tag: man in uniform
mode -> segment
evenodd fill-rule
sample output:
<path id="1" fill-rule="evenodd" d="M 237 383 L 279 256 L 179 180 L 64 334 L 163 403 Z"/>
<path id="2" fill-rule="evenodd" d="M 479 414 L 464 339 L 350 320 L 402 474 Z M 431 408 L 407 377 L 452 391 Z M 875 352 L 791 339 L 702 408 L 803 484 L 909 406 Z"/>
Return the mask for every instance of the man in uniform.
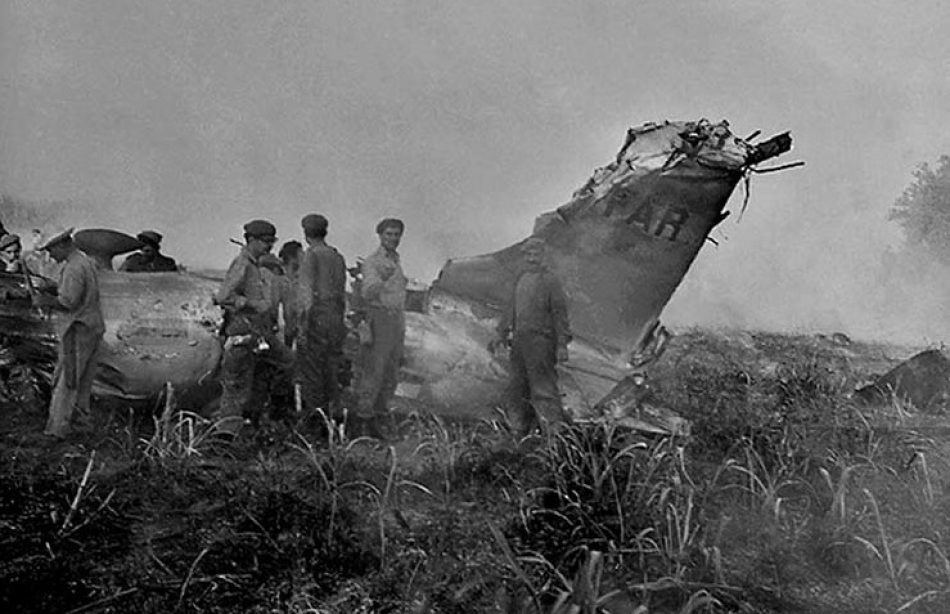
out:
<path id="1" fill-rule="evenodd" d="M 78 410 L 80 415 L 88 415 L 92 385 L 96 369 L 97 355 L 105 327 L 100 302 L 98 279 L 95 264 L 74 245 L 70 229 L 51 238 L 40 249 L 47 251 L 55 262 L 63 263 L 56 297 L 44 294 L 35 296 L 37 306 L 50 308 L 61 313 L 56 326 L 60 343 L 57 362 L 54 373 L 53 391 L 45 434 L 60 439 L 68 435 L 74 410 Z"/>
<path id="2" fill-rule="evenodd" d="M 297 377 L 301 387 L 301 395 L 304 408 L 308 413 L 319 407 L 329 414 L 336 414 L 341 391 L 339 377 L 343 356 L 343 344 L 346 334 L 344 319 L 346 306 L 345 286 L 346 282 L 346 268 L 344 258 L 332 247 L 326 243 L 328 220 L 320 214 L 309 214 L 301 220 L 307 246 L 301 258 L 298 276 L 299 336 L 297 342 Z"/>
<path id="3" fill-rule="evenodd" d="M 21 251 L 22 249 L 20 237 L 16 234 L 5 234 L 0 237 L 0 266 L 5 273 L 22 273 Z"/>
<path id="4" fill-rule="evenodd" d="M 397 250 L 404 231 L 404 224 L 400 219 L 385 218 L 375 227 L 381 246 L 362 263 L 361 301 L 370 330 L 369 346 L 365 348 L 358 414 L 365 434 L 379 437 L 388 411 L 388 405 L 397 387 L 399 367 L 403 359 L 405 331 L 405 319 L 404 310 L 407 280 L 403 272 Z"/>
<path id="5" fill-rule="evenodd" d="M 224 334 L 225 340 L 221 368 L 222 393 L 219 408 L 215 416 L 219 421 L 218 431 L 225 438 L 233 438 L 239 431 L 254 388 L 254 375 L 259 355 L 269 350 L 272 345 L 279 342 L 268 326 L 269 299 L 266 293 L 259 265 L 260 258 L 270 252 L 276 240 L 276 228 L 267 220 L 254 220 L 244 225 L 245 244 L 238 256 L 233 260 L 215 297 L 216 304 L 222 306 L 225 312 Z"/>
<path id="6" fill-rule="evenodd" d="M 515 282 L 510 302 L 498 328 L 499 339 L 491 345 L 510 343 L 510 376 L 505 398 L 511 412 L 510 418 L 517 434 L 524 437 L 539 425 L 544 433 L 568 420 L 562 405 L 557 383 L 556 363 L 568 360 L 567 347 L 571 338 L 565 294 L 559 281 L 543 264 L 544 242 L 541 238 L 531 237 L 521 246 L 526 267 Z"/>
<path id="7" fill-rule="evenodd" d="M 281 329 L 280 317 L 282 307 L 285 327 L 288 323 L 288 306 L 294 293 L 294 289 L 285 275 L 280 261 L 277 256 L 267 253 L 260 257 L 258 262 L 265 294 L 269 306 L 264 318 L 269 348 L 265 351 L 258 351 L 250 402 L 245 406 L 244 415 L 255 427 L 259 426 L 262 416 L 266 413 L 273 421 L 288 417 L 286 413 L 292 407 L 293 399 L 292 367 L 294 360 L 291 349 L 284 344 L 279 334 Z"/>
<path id="8" fill-rule="evenodd" d="M 163 236 L 153 230 L 147 230 L 139 233 L 136 238 L 144 245 L 139 251 L 129 256 L 120 267 L 120 271 L 131 272 L 177 272 L 178 268 L 175 260 L 160 253 L 160 246 Z"/>

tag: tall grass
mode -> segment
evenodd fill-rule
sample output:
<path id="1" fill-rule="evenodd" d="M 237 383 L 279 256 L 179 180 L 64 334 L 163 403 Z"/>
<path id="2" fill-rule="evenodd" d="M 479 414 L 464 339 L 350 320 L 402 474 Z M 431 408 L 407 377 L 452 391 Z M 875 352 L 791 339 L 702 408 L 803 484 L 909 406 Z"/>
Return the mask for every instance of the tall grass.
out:
<path id="1" fill-rule="evenodd" d="M 220 424 L 193 412 L 178 409 L 172 384 L 166 384 L 163 409 L 160 415 L 153 417 L 154 430 L 149 438 L 140 438 L 142 456 L 147 460 L 160 465 L 170 462 L 183 461 L 202 456 L 212 447 L 214 436 L 219 430 Z"/>

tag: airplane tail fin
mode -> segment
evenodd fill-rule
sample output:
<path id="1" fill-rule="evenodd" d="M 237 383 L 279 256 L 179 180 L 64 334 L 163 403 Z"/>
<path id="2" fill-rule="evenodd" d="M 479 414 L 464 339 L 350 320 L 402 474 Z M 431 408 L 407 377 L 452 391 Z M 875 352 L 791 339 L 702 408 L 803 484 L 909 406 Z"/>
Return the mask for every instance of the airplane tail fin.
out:
<path id="1" fill-rule="evenodd" d="M 538 217 L 531 236 L 543 238 L 547 246 L 547 264 L 565 286 L 573 335 L 606 350 L 618 364 L 630 364 L 650 341 L 660 315 L 714 227 L 725 219 L 727 202 L 739 181 L 758 170 L 754 167 L 791 149 L 791 138 L 787 132 L 755 144 L 732 133 L 727 122 L 713 123 L 704 121 L 651 123 L 629 130 L 619 153 L 610 164 L 596 170 L 569 202 Z M 432 290 L 459 296 L 499 309 L 510 299 L 511 287 L 523 266 L 520 246 L 523 241 L 493 253 L 446 262 Z"/>

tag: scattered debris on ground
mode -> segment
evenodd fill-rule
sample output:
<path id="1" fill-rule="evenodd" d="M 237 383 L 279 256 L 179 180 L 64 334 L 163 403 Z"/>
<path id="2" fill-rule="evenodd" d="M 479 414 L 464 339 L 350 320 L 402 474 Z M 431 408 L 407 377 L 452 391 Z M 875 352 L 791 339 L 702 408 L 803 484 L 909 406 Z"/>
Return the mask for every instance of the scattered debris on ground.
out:
<path id="1" fill-rule="evenodd" d="M 898 365 L 870 384 L 855 391 L 854 397 L 858 402 L 866 404 L 883 403 L 895 399 L 911 404 L 920 411 L 931 412 L 944 411 L 950 395 L 950 361 L 941 350 L 931 349 L 919 353 Z"/>

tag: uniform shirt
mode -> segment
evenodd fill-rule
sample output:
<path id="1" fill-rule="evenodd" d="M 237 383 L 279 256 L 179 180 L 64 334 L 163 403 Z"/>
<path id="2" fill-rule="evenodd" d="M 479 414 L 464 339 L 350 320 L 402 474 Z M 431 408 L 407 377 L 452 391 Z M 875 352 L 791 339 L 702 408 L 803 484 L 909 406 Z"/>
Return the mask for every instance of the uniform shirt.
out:
<path id="1" fill-rule="evenodd" d="M 512 330 L 516 335 L 522 333 L 536 333 L 550 336 L 556 340 L 559 347 L 566 347 L 572 339 L 568 318 L 566 298 L 559 280 L 548 269 L 541 268 L 527 270 L 519 276 L 515 284 L 509 307 L 499 327 L 500 334 L 505 335 Z"/>
<path id="2" fill-rule="evenodd" d="M 398 253 L 390 252 L 381 246 L 380 248 L 365 260 L 362 266 L 363 279 L 361 286 L 361 296 L 365 306 L 398 310 L 405 309 L 407 279 L 402 270 Z M 386 279 L 387 272 L 392 273 Z"/>
<path id="3" fill-rule="evenodd" d="M 61 271 L 57 299 L 66 312 L 59 318 L 59 333 L 61 337 L 74 323 L 81 323 L 100 335 L 105 331 L 104 319 L 101 308 L 98 278 L 95 266 L 91 259 L 76 249 L 66 258 Z"/>
<path id="4" fill-rule="evenodd" d="M 138 252 L 131 255 L 124 261 L 119 270 L 127 272 L 177 272 L 178 268 L 175 260 L 162 254 L 158 253 L 150 260 L 147 260 L 144 254 Z"/>
<path id="5" fill-rule="evenodd" d="M 266 315 L 270 305 L 264 286 L 260 269 L 257 261 L 251 254 L 245 246 L 232 262 L 216 295 L 216 302 L 224 308 L 226 313 L 225 334 L 230 336 L 254 333 L 263 333 L 267 328 Z"/>
<path id="6" fill-rule="evenodd" d="M 291 280 L 285 275 L 275 273 L 265 267 L 260 267 L 261 275 L 269 305 L 266 315 L 267 321 L 272 330 L 277 330 L 279 327 L 281 307 L 283 310 L 285 331 L 291 333 L 295 330 L 296 322 L 294 318 L 295 311 L 292 306 L 295 299 Z"/>
<path id="7" fill-rule="evenodd" d="M 300 300 L 298 294 L 298 276 L 296 272 L 288 272 L 283 278 L 285 282 L 282 292 L 284 292 L 282 300 L 284 331 L 285 336 L 292 338 L 296 337 L 298 331 L 300 314 Z"/>
<path id="8" fill-rule="evenodd" d="M 300 315 L 306 314 L 313 307 L 329 309 L 336 313 L 342 314 L 345 310 L 346 267 L 344 258 L 332 247 L 324 243 L 316 243 L 307 247 L 302 256 L 298 274 L 299 303 Z"/>

